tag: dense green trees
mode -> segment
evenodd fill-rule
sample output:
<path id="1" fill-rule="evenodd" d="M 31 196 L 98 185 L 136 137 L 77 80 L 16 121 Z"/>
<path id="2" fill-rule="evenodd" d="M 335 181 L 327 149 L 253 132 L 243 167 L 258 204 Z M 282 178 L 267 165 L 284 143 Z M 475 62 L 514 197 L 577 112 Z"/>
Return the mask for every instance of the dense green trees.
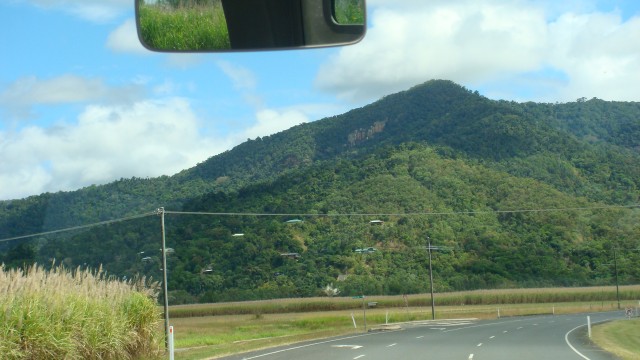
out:
<path id="1" fill-rule="evenodd" d="M 434 254 L 435 283 L 437 291 L 500 287 L 610 284 L 613 278 L 612 260 L 613 248 L 620 252 L 619 278 L 624 284 L 640 280 L 638 241 L 640 209 L 631 206 L 639 203 L 640 157 L 635 133 L 640 121 L 640 105 L 633 103 L 612 103 L 595 100 L 565 104 L 524 104 L 489 100 L 448 81 L 433 81 L 344 114 L 301 126 L 271 136 L 252 140 L 174 176 L 151 179 L 123 179 L 104 186 L 94 186 L 69 193 L 45 194 L 22 200 L 0 202 L 0 237 L 6 237 L 151 211 L 163 205 L 167 210 L 210 213 L 206 215 L 167 215 L 167 242 L 176 251 L 168 258 L 169 282 L 172 303 L 322 295 L 321 289 L 332 282 L 345 295 L 381 293 L 394 294 L 422 292 L 429 288 L 426 264 L 426 237 L 452 251 Z M 159 217 L 151 216 L 58 237 L 40 237 L 28 243 L 39 263 L 55 260 L 69 266 L 103 266 L 112 274 L 130 277 L 138 273 L 160 279 Z M 10 242 L 1 244 L 7 262 L 26 249 L 11 250 Z M 353 250 L 373 246 L 379 251 L 362 256 Z M 271 216 L 233 215 L 229 213 L 271 214 Z M 285 257 L 281 253 L 297 253 L 301 257 Z M 303 222 L 287 223 L 291 218 L 301 218 Z M 383 220 L 382 225 L 370 224 L 370 220 Z"/>

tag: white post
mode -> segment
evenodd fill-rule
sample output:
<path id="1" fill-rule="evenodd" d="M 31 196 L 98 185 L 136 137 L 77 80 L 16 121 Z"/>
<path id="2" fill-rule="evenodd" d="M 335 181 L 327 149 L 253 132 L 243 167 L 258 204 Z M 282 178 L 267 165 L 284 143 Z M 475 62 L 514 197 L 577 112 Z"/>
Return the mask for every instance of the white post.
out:
<path id="1" fill-rule="evenodd" d="M 500 315 L 500 310 L 501 309 L 497 308 L 497 317 L 499 320 L 501 316 Z"/>
<path id="2" fill-rule="evenodd" d="M 386 311 L 385 324 L 388 324 L 389 314 L 388 310 Z"/>
<path id="3" fill-rule="evenodd" d="M 355 319 L 353 312 L 352 311 L 351 316 L 353 322 L 354 328 L 358 329 L 357 328 L 357 327 Z"/>
<path id="4" fill-rule="evenodd" d="M 553 306 L 552 309 L 552 315 L 555 315 L 555 306 Z"/>
<path id="5" fill-rule="evenodd" d="M 590 316 L 587 316 L 588 333 L 588 337 L 591 338 L 591 323 Z"/>
<path id="6" fill-rule="evenodd" d="M 170 360 L 174 360 L 174 337 L 173 326 L 170 326 L 169 329 L 169 358 Z"/>

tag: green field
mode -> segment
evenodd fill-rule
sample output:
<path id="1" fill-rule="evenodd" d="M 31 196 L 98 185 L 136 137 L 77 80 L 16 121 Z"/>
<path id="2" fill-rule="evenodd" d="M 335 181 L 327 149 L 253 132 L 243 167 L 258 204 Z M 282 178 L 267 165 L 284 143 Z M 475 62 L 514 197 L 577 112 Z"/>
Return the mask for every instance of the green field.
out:
<path id="1" fill-rule="evenodd" d="M 636 360 L 640 359 L 640 331 L 637 330 L 640 328 L 640 319 L 634 319 L 632 320 L 621 320 L 598 325 L 593 328 L 592 338 L 595 343 L 602 348 L 618 356 L 624 360 Z"/>
<path id="2" fill-rule="evenodd" d="M 262 301 L 172 306 L 170 310 L 171 322 L 175 329 L 176 359 L 199 359 L 241 352 L 313 339 L 364 331 L 362 299 L 338 298 L 285 299 Z M 494 319 L 498 317 L 518 316 L 538 314 L 563 314 L 583 312 L 609 311 L 617 309 L 617 304 L 614 287 L 597 287 L 593 288 L 490 290 L 436 294 L 436 318 L 441 319 L 465 318 Z M 387 322 L 392 323 L 431 319 L 430 295 L 409 295 L 406 302 L 402 296 L 372 296 L 365 299 L 366 303 L 377 302 L 375 307 L 365 309 L 368 328 L 381 325 Z M 621 286 L 622 307 L 634 305 L 640 297 L 640 286 Z M 353 318 L 356 322 L 357 328 L 353 326 Z"/>
<path id="3" fill-rule="evenodd" d="M 203 5 L 194 5 L 176 8 L 160 5 L 147 5 L 141 4 L 139 8 L 140 30 L 142 40 L 149 48 L 168 51 L 191 51 L 219 49 L 230 49 L 230 42 L 225 17 L 221 6 L 218 2 L 217 6 Z"/>

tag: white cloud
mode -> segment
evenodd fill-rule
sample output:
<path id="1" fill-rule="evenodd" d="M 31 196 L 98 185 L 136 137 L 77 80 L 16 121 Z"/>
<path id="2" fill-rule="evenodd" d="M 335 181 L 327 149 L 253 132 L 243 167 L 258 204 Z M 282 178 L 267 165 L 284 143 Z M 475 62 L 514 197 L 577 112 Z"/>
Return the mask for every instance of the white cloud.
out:
<path id="1" fill-rule="evenodd" d="M 640 87 L 630 85 L 638 82 L 640 64 L 639 17 L 624 22 L 616 13 L 598 13 L 584 1 L 574 1 L 575 9 L 590 9 L 591 13 L 573 14 L 549 1 L 476 1 L 472 0 L 434 1 L 408 0 L 404 1 L 374 0 L 367 3 L 370 7 L 369 28 L 365 39 L 357 45 L 342 48 L 337 54 L 321 67 L 316 78 L 316 87 L 353 101 L 371 100 L 434 78 L 449 79 L 473 88 L 481 88 L 488 84 L 524 84 L 532 73 L 543 74 L 548 69 L 555 77 L 559 73 L 566 74 L 566 83 L 554 85 L 552 93 L 544 93 L 545 99 L 570 100 L 583 96 L 595 96 L 607 99 L 640 99 Z"/>
<path id="2" fill-rule="evenodd" d="M 205 139 L 199 133 L 200 120 L 194 113 L 185 99 L 171 98 L 165 100 L 141 101 L 129 106 L 122 105 L 114 106 L 95 105 L 87 106 L 75 124 L 60 124 L 48 129 L 34 126 L 23 128 L 16 133 L 0 133 L 0 188 L 0 199 L 18 198 L 47 191 L 72 190 L 88 185 L 106 183 L 122 177 L 151 177 L 174 173 L 195 165 L 213 155 L 229 148 L 230 143 Z"/>
<path id="3" fill-rule="evenodd" d="M 105 102 L 128 102 L 140 97 L 143 91 L 140 85 L 130 85 L 118 87 L 113 87 L 106 84 L 100 78 L 86 78 L 75 75 L 69 74 L 43 80 L 33 76 L 17 79 L 0 93 L 0 107 L 7 109 L 12 116 L 19 119 L 30 117 L 34 105 L 50 105 L 87 102 L 99 100 Z"/>
<path id="4" fill-rule="evenodd" d="M 114 19 L 124 12 L 133 12 L 134 8 L 134 0 L 22 0 L 42 8 L 59 10 L 67 12 L 73 15 L 89 21 L 102 23 L 110 21 Z"/>
<path id="5" fill-rule="evenodd" d="M 167 64 L 172 67 L 183 69 L 191 68 L 202 63 L 203 61 L 203 55 L 198 53 L 168 53 L 167 56 Z"/>
<path id="6" fill-rule="evenodd" d="M 619 14 L 615 13 L 606 14 L 598 13 L 576 15 L 569 13 L 560 17 L 549 26 L 551 36 L 554 41 L 547 61 L 554 67 L 563 70 L 570 80 L 558 95 L 565 100 L 574 100 L 579 97 L 597 97 L 602 99 L 636 101 L 640 100 L 640 54 L 640 17 L 635 17 L 623 22 Z"/>
<path id="7" fill-rule="evenodd" d="M 255 138 L 259 136 L 266 136 L 289 129 L 290 127 L 318 119 L 324 116 L 333 115 L 345 109 L 334 104 L 299 104 L 295 106 L 280 108 L 274 108 L 267 105 L 265 100 L 257 91 L 258 85 L 258 81 L 253 71 L 248 68 L 222 60 L 217 60 L 216 63 L 222 72 L 229 78 L 232 83 L 234 88 L 241 94 L 245 102 L 255 110 L 255 117 L 250 125 L 243 130 L 239 132 L 236 138 L 239 142 L 247 138 Z"/>
<path id="8" fill-rule="evenodd" d="M 140 42 L 137 32 L 135 19 L 128 19 L 111 33 L 108 35 L 106 47 L 116 52 L 125 53 L 142 54 L 147 55 L 151 53 L 149 49 L 148 51 Z"/>
<path id="9" fill-rule="evenodd" d="M 257 79 L 252 71 L 244 67 L 239 66 L 227 61 L 222 60 L 218 60 L 217 63 L 218 67 L 230 78 L 234 86 L 237 90 L 246 91 L 254 91 L 257 86 Z"/>
<path id="10" fill-rule="evenodd" d="M 252 126 L 244 131 L 244 138 L 255 138 L 259 136 L 267 136 L 288 129 L 293 126 L 308 122 L 310 120 L 303 111 L 299 109 L 283 109 L 279 110 L 273 109 L 263 109 L 256 112 L 256 123 Z"/>

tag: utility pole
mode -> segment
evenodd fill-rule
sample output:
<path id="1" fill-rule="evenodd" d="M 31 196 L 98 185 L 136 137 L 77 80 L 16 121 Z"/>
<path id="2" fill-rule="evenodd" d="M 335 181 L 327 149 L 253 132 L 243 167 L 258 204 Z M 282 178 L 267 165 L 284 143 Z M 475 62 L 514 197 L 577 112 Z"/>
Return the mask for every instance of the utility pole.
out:
<path id="1" fill-rule="evenodd" d="M 164 313 L 165 339 L 165 348 L 168 349 L 169 333 L 169 322 L 167 281 L 166 241 L 165 236 L 165 212 L 164 207 L 161 207 L 156 210 L 156 212 L 161 218 L 161 238 L 162 243 L 161 247 L 162 257 L 163 287 Z"/>
<path id="2" fill-rule="evenodd" d="M 429 259 L 429 269 L 430 285 L 431 299 L 432 317 L 435 321 L 435 308 L 434 287 L 433 277 L 432 260 L 432 250 L 451 250 L 451 248 L 447 247 L 436 246 L 432 246 L 429 236 L 427 236 L 428 245 L 427 247 Z"/>
<path id="3" fill-rule="evenodd" d="M 614 260 L 614 268 L 615 274 L 616 290 L 617 302 L 618 310 L 622 309 L 621 308 L 620 302 L 619 285 L 618 274 L 617 257 L 617 253 L 615 245 L 613 248 Z"/>
<path id="4" fill-rule="evenodd" d="M 431 252 L 433 248 L 432 247 L 430 240 L 431 239 L 427 236 L 428 243 L 429 265 L 430 287 L 431 299 L 432 319 L 435 320 L 435 306 L 434 291 L 433 281 L 432 260 L 432 254 Z"/>

